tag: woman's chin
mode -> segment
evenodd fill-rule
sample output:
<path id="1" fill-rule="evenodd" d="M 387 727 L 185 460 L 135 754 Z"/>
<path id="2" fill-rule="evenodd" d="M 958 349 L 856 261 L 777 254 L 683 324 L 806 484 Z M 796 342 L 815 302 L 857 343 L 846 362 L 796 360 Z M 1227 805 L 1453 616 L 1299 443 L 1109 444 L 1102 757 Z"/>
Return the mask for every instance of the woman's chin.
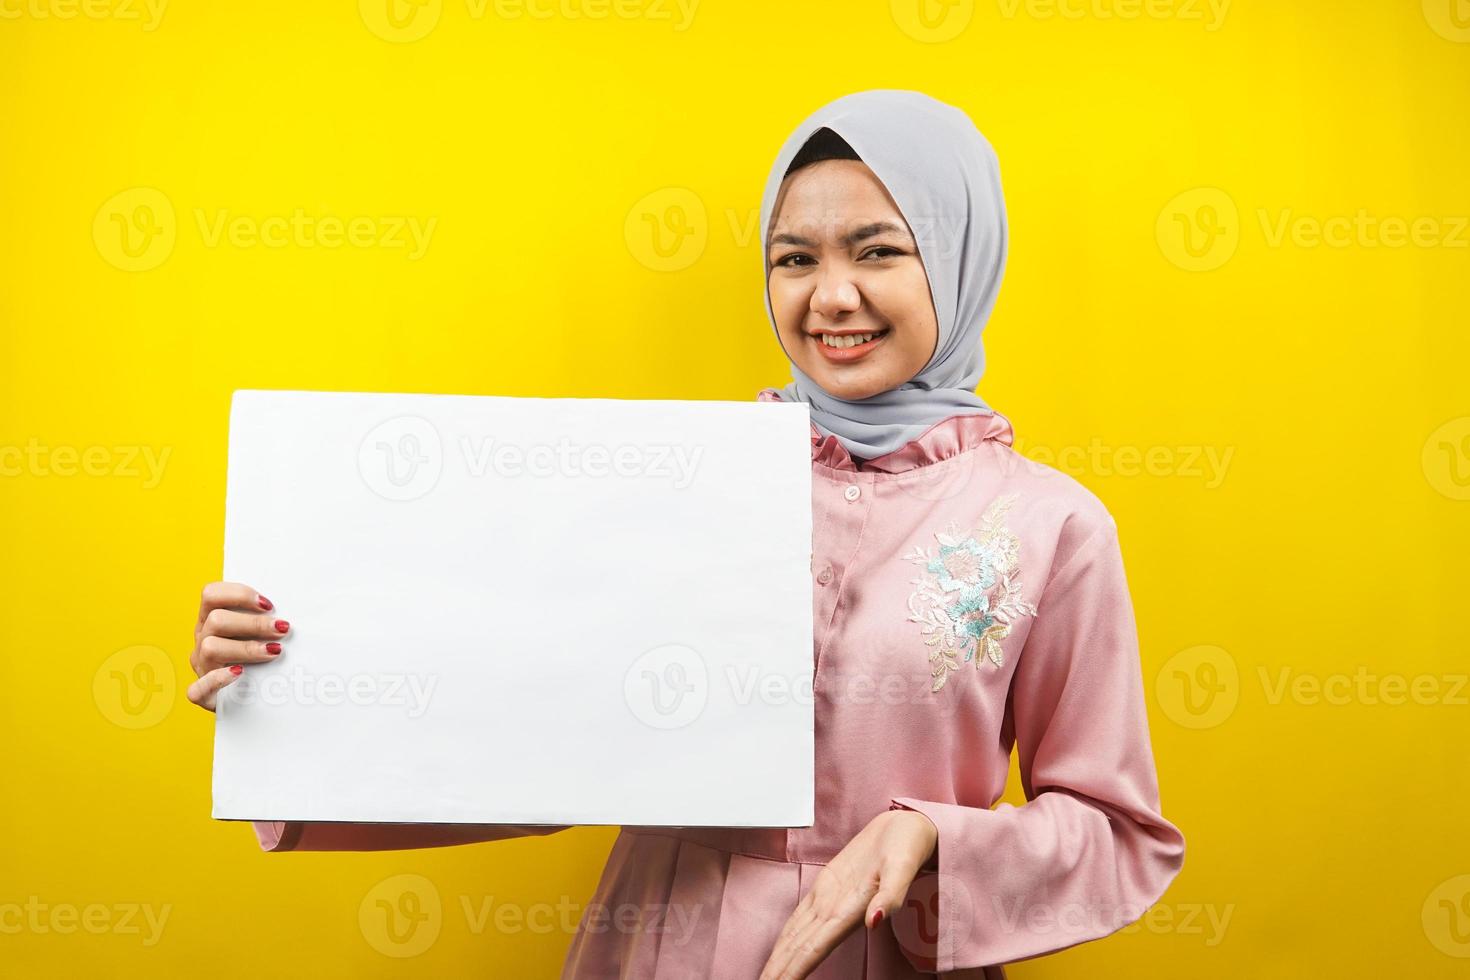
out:
<path id="1" fill-rule="evenodd" d="M 884 383 L 882 377 L 866 369 L 860 375 L 856 372 L 834 371 L 824 365 L 815 370 L 806 372 L 828 395 L 848 401 L 860 401 L 897 386 Z"/>

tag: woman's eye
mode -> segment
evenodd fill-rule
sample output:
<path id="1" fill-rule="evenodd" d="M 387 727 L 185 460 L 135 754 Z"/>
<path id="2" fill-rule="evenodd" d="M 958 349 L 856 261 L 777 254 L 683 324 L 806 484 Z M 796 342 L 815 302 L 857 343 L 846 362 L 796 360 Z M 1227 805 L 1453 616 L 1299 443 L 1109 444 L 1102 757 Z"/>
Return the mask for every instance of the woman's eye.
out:
<path id="1" fill-rule="evenodd" d="M 778 260 L 775 264 L 777 266 L 790 266 L 794 264 L 792 260 L 810 258 L 802 253 L 791 253 Z"/>
<path id="2" fill-rule="evenodd" d="M 774 262 L 774 265 L 780 267 L 794 267 L 805 266 L 811 261 L 811 257 L 803 253 L 791 253 Z M 905 254 L 902 250 L 887 246 L 877 246 L 864 253 L 863 258 L 872 258 L 881 259 Z"/>

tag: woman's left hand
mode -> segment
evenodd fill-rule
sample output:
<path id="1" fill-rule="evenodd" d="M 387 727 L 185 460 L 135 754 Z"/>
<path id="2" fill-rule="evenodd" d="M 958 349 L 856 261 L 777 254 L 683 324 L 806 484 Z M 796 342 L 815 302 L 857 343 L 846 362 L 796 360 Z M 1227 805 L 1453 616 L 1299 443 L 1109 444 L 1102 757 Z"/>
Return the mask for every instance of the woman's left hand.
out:
<path id="1" fill-rule="evenodd" d="M 878 815 L 823 868 L 782 929 L 774 949 L 758 980 L 802 980 L 860 923 L 873 928 L 899 908 L 917 872 L 934 853 L 938 838 L 937 828 L 927 816 L 913 810 L 888 810 Z"/>

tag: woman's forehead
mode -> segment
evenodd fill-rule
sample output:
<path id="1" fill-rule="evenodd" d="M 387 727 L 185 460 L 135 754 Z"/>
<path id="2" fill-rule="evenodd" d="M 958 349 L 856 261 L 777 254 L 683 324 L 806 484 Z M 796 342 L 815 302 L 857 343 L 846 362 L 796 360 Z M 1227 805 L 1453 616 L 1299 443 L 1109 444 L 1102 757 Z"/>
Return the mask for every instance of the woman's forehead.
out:
<path id="1" fill-rule="evenodd" d="M 776 217 L 772 224 L 771 240 L 774 244 L 778 235 L 788 235 L 808 240 L 833 241 L 884 234 L 909 234 L 906 220 L 884 186 L 866 166 L 856 161 L 825 161 L 799 171 L 783 183 L 775 205 Z"/>

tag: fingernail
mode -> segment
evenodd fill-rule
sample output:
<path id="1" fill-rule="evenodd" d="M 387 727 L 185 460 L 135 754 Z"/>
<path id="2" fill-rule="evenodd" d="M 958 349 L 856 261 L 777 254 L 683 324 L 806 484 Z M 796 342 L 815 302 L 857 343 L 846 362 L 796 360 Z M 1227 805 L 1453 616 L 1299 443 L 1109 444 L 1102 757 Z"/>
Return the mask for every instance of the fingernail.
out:
<path id="1" fill-rule="evenodd" d="M 274 609 L 273 604 L 269 599 L 262 595 L 257 595 L 257 601 L 259 606 L 262 610 L 269 611 Z"/>
<path id="2" fill-rule="evenodd" d="M 275 630 L 279 633 L 286 633 L 289 628 L 289 622 L 283 619 L 277 619 L 274 623 Z"/>
<path id="3" fill-rule="evenodd" d="M 880 908 L 875 914 L 873 920 L 873 927 L 877 927 L 883 919 L 884 915 L 884 911 Z"/>
<path id="4" fill-rule="evenodd" d="M 234 664 L 229 667 L 229 670 L 232 674 L 237 675 L 241 674 L 243 669 L 242 665 L 238 664 Z"/>
<path id="5" fill-rule="evenodd" d="M 273 655 L 278 655 L 282 650 L 282 646 L 279 642 L 271 641 L 266 644 L 265 647 L 267 653 Z"/>

